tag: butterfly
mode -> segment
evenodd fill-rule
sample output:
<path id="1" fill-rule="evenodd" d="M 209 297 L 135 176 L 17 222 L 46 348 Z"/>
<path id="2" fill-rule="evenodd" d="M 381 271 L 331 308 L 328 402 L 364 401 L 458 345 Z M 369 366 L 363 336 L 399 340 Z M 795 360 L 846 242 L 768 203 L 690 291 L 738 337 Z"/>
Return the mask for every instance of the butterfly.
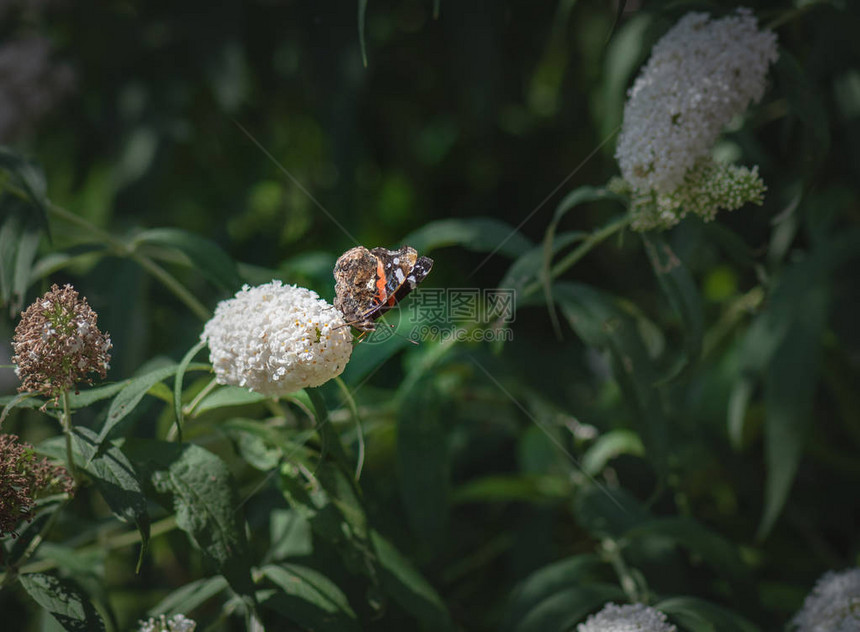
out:
<path id="1" fill-rule="evenodd" d="M 334 307 L 341 313 L 348 324 L 364 332 L 376 331 L 376 320 L 412 291 L 429 273 L 433 265 L 433 260 L 425 256 L 419 256 L 416 250 L 408 245 L 395 251 L 380 247 L 369 249 L 359 246 L 349 250 L 339 257 L 334 267 L 335 293 Z"/>

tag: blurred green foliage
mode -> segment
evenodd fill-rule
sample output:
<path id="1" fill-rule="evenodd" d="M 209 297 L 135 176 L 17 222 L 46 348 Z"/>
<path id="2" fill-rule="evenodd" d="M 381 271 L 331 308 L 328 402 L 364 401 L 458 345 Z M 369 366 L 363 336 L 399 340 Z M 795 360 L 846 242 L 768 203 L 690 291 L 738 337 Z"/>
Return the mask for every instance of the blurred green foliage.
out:
<path id="1" fill-rule="evenodd" d="M 52 43 L 51 63 L 72 69 L 73 86 L 42 95 L 51 105 L 6 130 L 0 244 L 4 339 L 10 339 L 20 310 L 54 283 L 71 282 L 89 300 L 115 343 L 108 387 L 72 403 L 90 482 L 62 512 L 18 584 L 2 587 L 0 613 L 27 630 L 52 630 L 47 594 L 68 579 L 70 601 L 92 599 L 109 630 L 126 630 L 151 614 L 183 612 L 211 630 L 246 629 L 240 612 L 256 607 L 267 629 L 568 630 L 607 601 L 635 597 L 659 606 L 689 630 L 773 630 L 785 625 L 823 571 L 859 565 L 860 399 L 860 211 L 860 43 L 855 2 L 749 2 L 764 26 L 774 20 L 781 48 L 766 98 L 725 135 L 716 153 L 759 167 L 768 189 L 764 206 L 724 214 L 712 225 L 689 219 L 665 235 L 636 235 L 615 226 L 624 208 L 598 187 L 618 172 L 612 155 L 627 88 L 658 37 L 687 10 L 730 11 L 734 3 L 627 2 L 619 19 L 617 3 L 405 0 L 323 3 L 304 0 L 233 2 L 22 2 L 0 8 L 0 33 L 6 41 L 36 34 Z M 245 283 L 296 282 L 332 300 L 335 257 L 355 244 L 395 247 L 407 242 L 436 260 L 426 288 L 517 288 L 516 317 L 510 342 L 407 341 L 403 336 L 358 344 L 342 382 L 275 404 L 232 387 L 206 393 L 206 366 L 177 364 L 199 339 L 205 313 Z M 20 401 L 2 426 L 62 458 L 57 421 Z M 5 575 L 47 519 L 43 513 L 15 540 L 4 540 Z M 612 236 L 550 281 L 545 273 L 604 228 Z M 200 309 L 180 300 L 141 260 L 159 265 L 182 284 Z M 176 471 L 210 474 L 203 499 L 190 500 Z M 390 319 L 404 336 L 421 323 L 410 316 L 409 297 Z M 17 384 L 10 369 L 0 369 L 7 405 Z M 176 443 L 174 388 L 184 420 L 182 445 Z M 56 212 L 57 207 L 105 231 L 105 236 Z M 365 463 L 358 483 L 351 476 L 361 453 Z M 360 5 L 367 63 L 363 63 L 359 34 Z M 15 94 L 0 74 L 0 99 Z M 151 530 L 148 551 L 134 540 Z M 104 490 L 119 485 L 119 501 Z"/>

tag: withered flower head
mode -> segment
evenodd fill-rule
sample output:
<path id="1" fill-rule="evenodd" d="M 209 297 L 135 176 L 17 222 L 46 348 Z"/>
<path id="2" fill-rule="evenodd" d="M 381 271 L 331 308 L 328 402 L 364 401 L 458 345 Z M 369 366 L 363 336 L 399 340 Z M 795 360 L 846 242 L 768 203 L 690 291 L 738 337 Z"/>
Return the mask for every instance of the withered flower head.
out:
<path id="1" fill-rule="evenodd" d="M 22 314 L 21 320 L 16 328 L 13 343 L 15 370 L 22 383 L 18 390 L 38 393 L 56 400 L 62 392 L 72 389 L 79 382 L 93 383 L 89 373 L 97 372 L 103 380 L 109 367 L 111 342 L 109 336 L 100 332 L 97 326 L 97 315 L 68 283 L 61 289 L 55 284 L 48 293 L 30 305 Z"/>
<path id="2" fill-rule="evenodd" d="M 47 459 L 38 457 L 32 445 L 18 441 L 17 435 L 0 435 L 0 537 L 10 534 L 17 535 L 14 529 L 20 520 L 33 518 L 36 498 L 57 493 L 71 493 L 73 489 L 72 480 L 64 467 L 51 465 Z"/>

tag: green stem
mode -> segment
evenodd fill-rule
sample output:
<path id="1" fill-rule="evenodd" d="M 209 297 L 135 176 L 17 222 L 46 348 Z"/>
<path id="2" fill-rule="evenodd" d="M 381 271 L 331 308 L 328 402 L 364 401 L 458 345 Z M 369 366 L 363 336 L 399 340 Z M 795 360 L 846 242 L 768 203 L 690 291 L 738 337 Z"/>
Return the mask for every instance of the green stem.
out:
<path id="1" fill-rule="evenodd" d="M 161 282 L 196 315 L 202 320 L 207 321 L 211 316 L 211 312 L 172 275 L 163 268 L 149 258 L 136 252 L 131 252 L 130 257 Z"/>
<path id="2" fill-rule="evenodd" d="M 50 213 L 61 219 L 84 229 L 98 240 L 111 248 L 117 256 L 131 258 L 163 284 L 196 315 L 203 320 L 208 320 L 211 316 L 211 312 L 171 274 L 148 257 L 137 252 L 127 244 L 85 219 L 55 204 L 50 204 L 48 208 Z"/>
<path id="3" fill-rule="evenodd" d="M 84 229 L 88 234 L 97 238 L 97 240 L 111 247 L 118 256 L 127 256 L 129 253 L 129 248 L 125 243 L 99 227 L 82 217 L 71 212 L 59 206 L 52 203 L 47 207 L 50 213 L 67 222 Z"/>
<path id="4" fill-rule="evenodd" d="M 592 233 L 574 250 L 551 268 L 549 278 L 557 277 L 574 265 L 595 247 L 610 237 L 628 226 L 632 220 L 631 215 L 627 214 Z M 539 289 L 542 285 L 541 280 L 537 280 L 524 288 L 523 295 L 527 296 Z"/>
<path id="5" fill-rule="evenodd" d="M 775 30 L 784 24 L 798 19 L 811 10 L 820 6 L 831 4 L 830 0 L 820 0 L 806 3 L 794 9 L 783 13 L 782 15 L 776 18 L 764 26 L 769 30 Z"/>
<path id="6" fill-rule="evenodd" d="M 309 388 L 305 390 L 314 409 L 316 424 L 315 429 L 319 435 L 321 444 L 321 458 L 328 452 L 344 474 L 352 474 L 349 462 L 340 439 L 331 424 L 323 398 L 316 388 Z M 346 476 L 352 483 L 353 491 L 360 496 L 360 489 L 355 479 L 350 476 Z"/>
<path id="7" fill-rule="evenodd" d="M 121 533 L 117 535 L 101 539 L 94 543 L 76 550 L 77 554 L 84 555 L 95 552 L 115 550 L 141 542 L 141 536 L 138 530 L 134 530 Z M 171 515 L 153 524 L 150 530 L 150 537 L 153 538 L 177 528 L 175 515 Z M 46 559 L 37 561 L 20 569 L 20 574 L 45 572 L 57 567 L 59 562 L 53 559 Z M 19 573 L 10 571 L 2 575 L 2 585 L 5 585 L 15 579 Z M 51 516 L 37 539 L 40 539 L 48 530 L 53 523 L 54 518 L 60 510 L 62 506 Z M 35 551 L 35 546 L 31 543 L 30 547 Z"/>
<path id="8" fill-rule="evenodd" d="M 358 410 L 354 399 L 344 381 L 339 376 L 334 379 L 349 407 L 355 423 L 358 447 L 358 452 L 355 473 L 355 480 L 359 480 L 362 472 L 365 458 L 365 443 L 362 425 Z"/>
<path id="9" fill-rule="evenodd" d="M 185 406 L 183 411 L 185 416 L 193 417 L 193 415 L 197 407 L 206 396 L 218 385 L 217 378 L 213 377 L 211 381 Z"/>
<path id="10" fill-rule="evenodd" d="M 605 557 L 610 563 L 614 569 L 618 577 L 621 586 L 631 603 L 637 603 L 643 601 L 644 596 L 639 589 L 638 583 L 624 560 L 620 547 L 616 541 L 610 539 L 606 539 L 601 542 L 601 547 Z"/>
<path id="11" fill-rule="evenodd" d="M 72 428 L 71 415 L 68 395 L 68 391 L 64 390 L 61 395 L 62 407 L 61 421 L 65 438 L 66 456 L 67 464 L 69 472 L 72 476 L 76 490 L 80 483 L 76 467 L 74 461 L 74 457 L 72 445 Z"/>

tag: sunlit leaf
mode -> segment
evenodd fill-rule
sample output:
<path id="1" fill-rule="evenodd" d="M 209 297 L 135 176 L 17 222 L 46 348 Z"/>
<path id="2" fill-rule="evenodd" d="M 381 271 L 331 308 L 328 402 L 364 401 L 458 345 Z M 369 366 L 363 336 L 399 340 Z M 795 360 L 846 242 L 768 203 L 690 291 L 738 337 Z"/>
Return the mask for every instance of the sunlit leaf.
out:
<path id="1" fill-rule="evenodd" d="M 611 431 L 600 436 L 589 448 L 585 453 L 581 461 L 582 469 L 588 474 L 594 476 L 600 473 L 611 460 L 622 454 L 628 454 L 638 456 L 644 456 L 644 447 L 641 440 L 637 434 L 628 430 L 619 429 Z"/>
<path id="2" fill-rule="evenodd" d="M 148 547 L 150 534 L 150 521 L 147 509 L 147 501 L 140 481 L 133 465 L 118 447 L 112 445 L 99 452 L 98 436 L 88 428 L 78 427 L 74 429 L 76 445 L 84 463 L 83 467 L 93 479 L 99 491 L 115 515 L 122 520 L 136 525 L 141 535 L 141 550 L 138 562 L 138 571 L 143 557 Z"/>
<path id="3" fill-rule="evenodd" d="M 231 406 L 241 406 L 256 403 L 266 399 L 266 396 L 238 386 L 222 386 L 205 396 L 196 407 L 194 411 L 194 415 L 199 415 L 205 412 Z"/>
<path id="4" fill-rule="evenodd" d="M 228 582 L 221 576 L 215 576 L 191 582 L 180 587 L 168 595 L 157 605 L 148 611 L 149 616 L 184 614 L 186 615 L 207 601 L 223 591 L 228 587 Z"/>
<path id="5" fill-rule="evenodd" d="M 243 595 L 251 595 L 253 591 L 250 573 L 250 557 L 236 491 L 235 482 L 223 461 L 207 450 L 196 445 L 152 440 L 129 439 L 123 447 L 123 451 L 137 466 L 146 471 L 157 499 L 166 509 L 175 512 L 177 524 L 205 556 L 213 561 L 235 591 Z"/>
<path id="6" fill-rule="evenodd" d="M 360 630 L 357 619 L 346 597 L 334 582 L 315 570 L 294 564 L 266 565 L 260 571 L 281 590 L 263 602 L 264 606 L 275 609 L 284 616 L 305 628 L 333 632 Z"/>
<path id="7" fill-rule="evenodd" d="M 73 581 L 41 573 L 21 574 L 20 581 L 26 591 L 40 606 L 46 610 L 69 632 L 96 632 L 105 630 L 104 623 L 86 594 Z"/>
<path id="8" fill-rule="evenodd" d="M 101 444 L 119 431 L 118 426 L 136 407 L 150 388 L 157 383 L 175 374 L 178 367 L 174 365 L 155 370 L 128 380 L 111 403 L 105 422 L 100 431 L 97 441 Z"/>

